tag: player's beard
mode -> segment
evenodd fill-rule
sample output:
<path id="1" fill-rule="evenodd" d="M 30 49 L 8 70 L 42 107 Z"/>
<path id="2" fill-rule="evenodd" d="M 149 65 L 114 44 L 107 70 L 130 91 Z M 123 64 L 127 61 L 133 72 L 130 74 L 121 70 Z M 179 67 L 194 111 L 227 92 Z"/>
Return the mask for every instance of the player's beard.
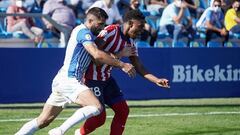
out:
<path id="1" fill-rule="evenodd" d="M 104 27 L 105 26 L 100 26 L 98 27 L 93 27 L 90 29 L 93 34 L 93 35 L 98 36 L 98 35 Z"/>

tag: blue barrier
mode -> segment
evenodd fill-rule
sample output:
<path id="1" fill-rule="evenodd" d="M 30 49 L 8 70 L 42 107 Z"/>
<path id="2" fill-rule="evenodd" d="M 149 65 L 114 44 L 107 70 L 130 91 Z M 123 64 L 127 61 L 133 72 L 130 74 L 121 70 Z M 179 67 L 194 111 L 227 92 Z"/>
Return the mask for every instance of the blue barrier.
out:
<path id="1" fill-rule="evenodd" d="M 188 98 L 210 98 L 233 97 L 240 97 L 240 65 L 239 61 L 240 57 L 240 48 L 139 48 L 139 54 L 145 66 L 149 71 L 158 76 L 169 78 L 172 87 L 168 90 L 163 89 L 144 79 L 138 76 L 133 79 L 128 77 L 118 69 L 114 69 L 113 76 L 116 79 L 126 98 L 131 100 L 154 99 Z M 51 48 L 53 49 L 38 49 L 34 48 L 20 49 L 14 49 L 0 48 L 0 103 L 13 103 L 36 102 L 44 102 L 48 97 L 51 91 L 51 82 L 63 62 L 65 51 L 65 49 Z"/>

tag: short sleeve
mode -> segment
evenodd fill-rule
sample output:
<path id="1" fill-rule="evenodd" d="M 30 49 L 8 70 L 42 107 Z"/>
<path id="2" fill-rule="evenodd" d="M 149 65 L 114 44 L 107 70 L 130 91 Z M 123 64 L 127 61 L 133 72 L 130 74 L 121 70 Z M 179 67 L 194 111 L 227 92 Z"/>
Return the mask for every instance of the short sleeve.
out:
<path id="1" fill-rule="evenodd" d="M 77 35 L 77 39 L 78 43 L 79 43 L 85 46 L 85 45 L 90 44 L 94 44 L 94 37 L 90 31 L 91 30 L 85 29 L 83 29 L 79 31 Z"/>
<path id="2" fill-rule="evenodd" d="M 233 19 L 234 20 L 237 16 L 236 12 L 233 11 L 235 10 L 232 10 L 228 12 L 228 16 L 232 18 L 230 19 Z"/>
<path id="3" fill-rule="evenodd" d="M 206 14 L 206 20 L 209 21 L 211 20 L 212 14 L 211 16 L 212 12 L 210 9 Z"/>

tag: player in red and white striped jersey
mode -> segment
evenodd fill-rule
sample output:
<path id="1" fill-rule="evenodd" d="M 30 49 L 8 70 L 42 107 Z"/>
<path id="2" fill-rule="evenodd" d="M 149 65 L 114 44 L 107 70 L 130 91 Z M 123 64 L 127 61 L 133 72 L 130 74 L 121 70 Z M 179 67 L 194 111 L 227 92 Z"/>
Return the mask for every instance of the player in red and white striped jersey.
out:
<path id="1" fill-rule="evenodd" d="M 141 76 L 154 83 L 160 86 L 165 88 L 169 88 L 168 79 L 161 79 L 146 71 L 144 67 L 141 63 L 139 59 L 137 49 L 134 44 L 133 39 L 137 37 L 142 31 L 145 22 L 145 18 L 142 13 L 137 10 L 131 10 L 125 14 L 124 21 L 123 25 L 112 25 L 108 26 L 102 31 L 100 33 L 98 37 L 95 41 L 99 48 L 103 50 L 112 54 L 114 58 L 128 57 L 135 68 Z M 85 84 L 89 87 L 91 87 L 95 94 L 101 102 L 103 104 L 105 104 L 112 108 L 115 113 L 111 126 L 110 135 L 122 135 L 124 130 L 128 115 L 129 111 L 129 108 L 123 95 L 114 79 L 111 74 L 112 67 L 106 64 L 100 65 L 96 65 L 96 63 L 91 63 L 85 75 Z M 88 119 L 85 123 L 80 129 L 76 130 L 75 135 L 82 135 L 89 134 L 97 128 L 104 124 L 106 117 L 106 112 L 104 111 L 99 115 Z"/>
<path id="2" fill-rule="evenodd" d="M 124 49 L 122 48 L 129 47 L 130 47 L 136 51 L 136 52 L 132 52 L 136 55 L 138 55 L 137 52 L 136 47 L 134 46 L 133 39 L 125 37 L 123 33 L 122 32 L 122 26 L 118 25 L 110 25 L 106 27 L 105 28 L 100 34 L 99 33 L 98 40 L 100 39 L 104 41 L 105 42 L 104 45 L 101 45 L 97 46 L 106 52 L 108 52 L 114 54 L 119 52 Z M 111 74 L 112 66 L 110 66 L 106 64 L 99 66 L 98 66 L 92 62 L 90 66 L 89 67 L 88 71 L 85 76 L 86 79 L 92 80 L 105 81 L 109 79 Z M 99 44 L 98 42 L 97 44 Z"/>

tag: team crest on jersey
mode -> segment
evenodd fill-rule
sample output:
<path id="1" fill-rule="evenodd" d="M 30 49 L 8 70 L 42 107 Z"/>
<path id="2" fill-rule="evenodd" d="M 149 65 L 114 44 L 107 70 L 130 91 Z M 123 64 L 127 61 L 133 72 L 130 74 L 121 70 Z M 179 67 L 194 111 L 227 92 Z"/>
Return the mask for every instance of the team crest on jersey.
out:
<path id="1" fill-rule="evenodd" d="M 92 39 L 90 34 L 86 34 L 85 37 L 87 40 L 91 40 Z"/>
<path id="2" fill-rule="evenodd" d="M 100 37 L 103 37 L 107 34 L 107 30 L 102 30 L 99 34 Z"/>

